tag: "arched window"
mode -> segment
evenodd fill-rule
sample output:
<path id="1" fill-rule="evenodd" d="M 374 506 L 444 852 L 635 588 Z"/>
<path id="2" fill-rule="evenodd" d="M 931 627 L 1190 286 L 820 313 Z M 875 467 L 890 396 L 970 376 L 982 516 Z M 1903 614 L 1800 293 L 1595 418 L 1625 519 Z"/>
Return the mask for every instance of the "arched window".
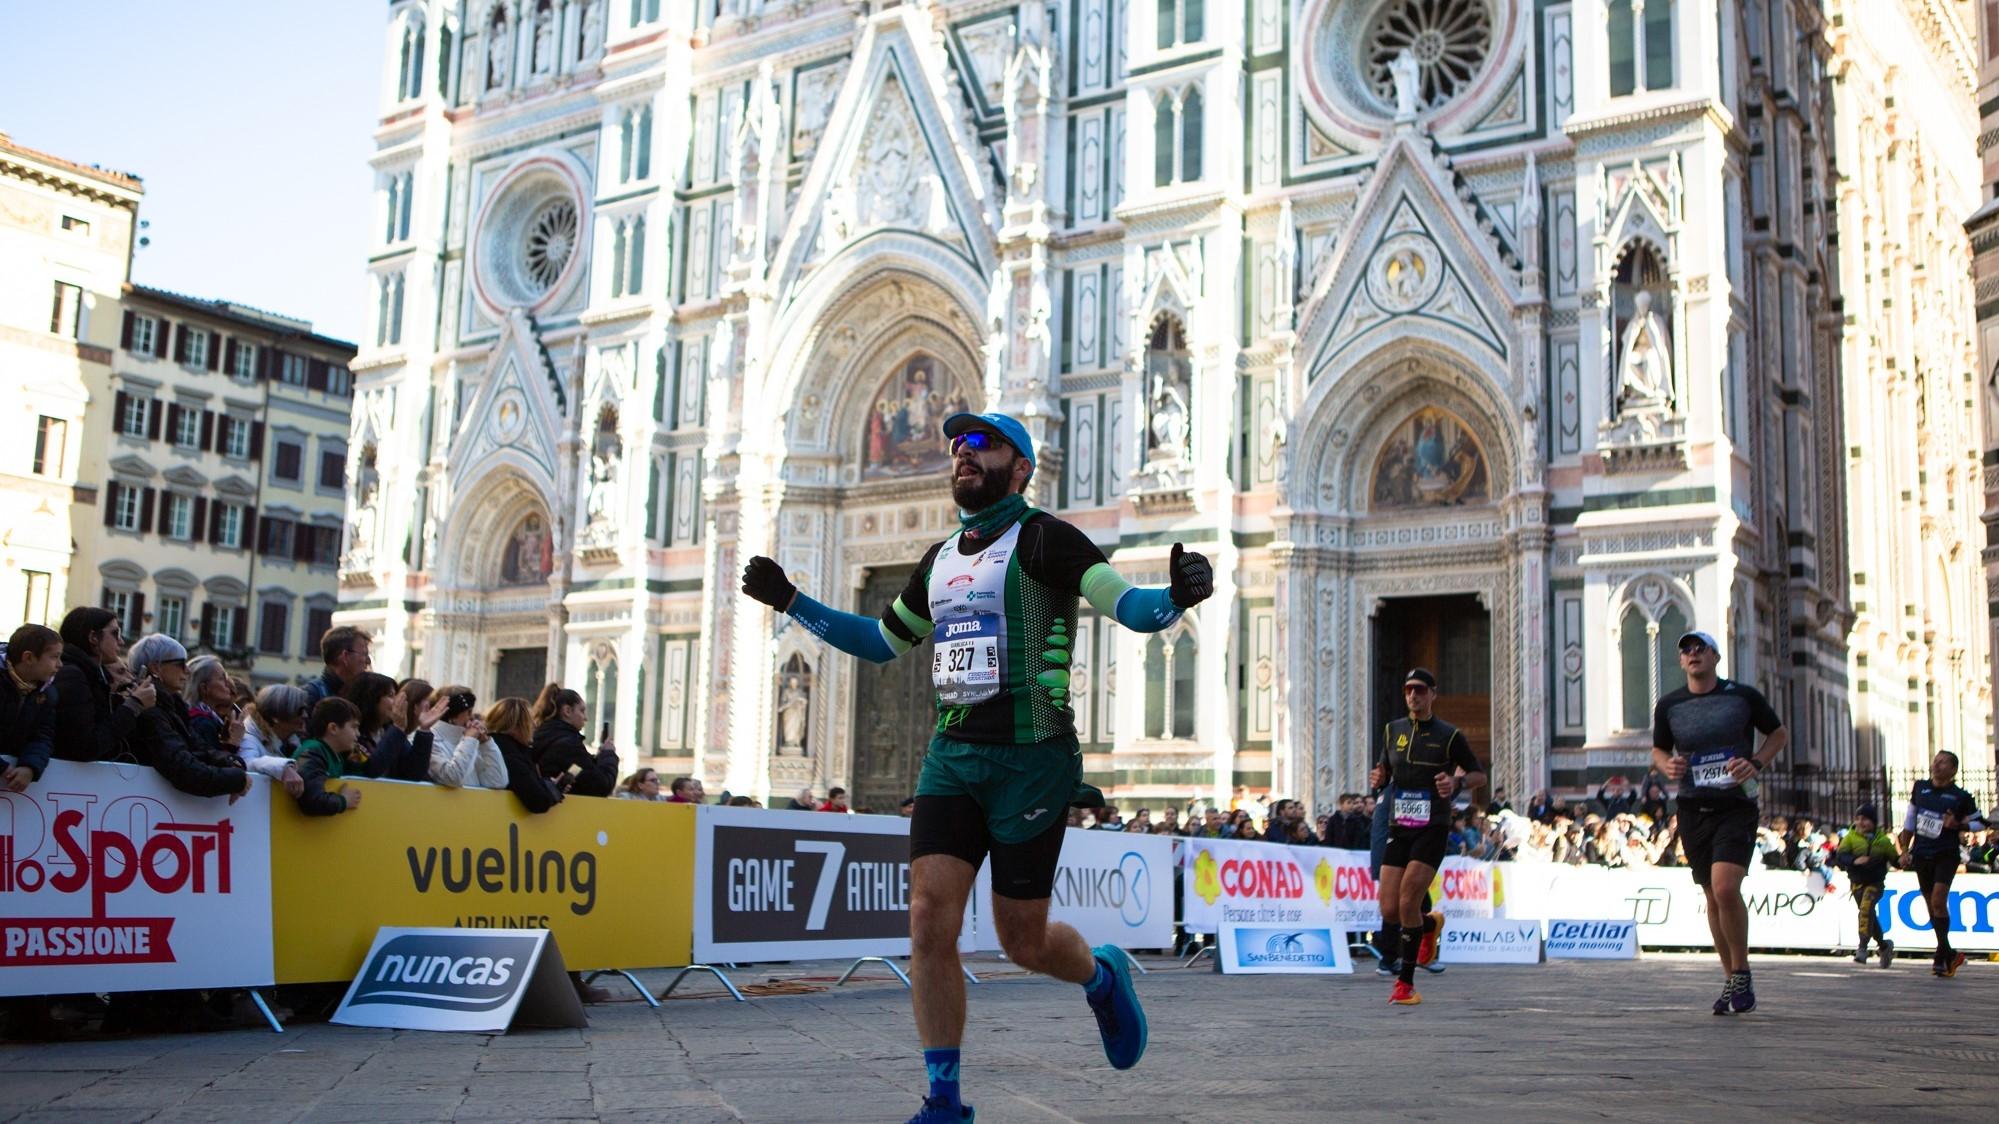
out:
<path id="1" fill-rule="evenodd" d="M 639 215 L 631 219 L 627 255 L 628 274 L 624 290 L 627 295 L 636 294 L 642 290 L 644 273 L 645 241 L 645 216 Z"/>
<path id="2" fill-rule="evenodd" d="M 1197 691 L 1195 677 L 1198 661 L 1198 640 L 1191 629 L 1183 624 L 1165 632 L 1152 634 L 1147 640 L 1145 666 L 1146 675 L 1144 737 L 1156 739 L 1185 739 L 1194 737 Z"/>
<path id="3" fill-rule="evenodd" d="M 1608 0 L 1608 49 L 1610 92 L 1615 96 L 1668 88 L 1674 84 L 1673 22 L 1673 0 Z"/>
<path id="4" fill-rule="evenodd" d="M 401 207 L 402 177 L 392 175 L 388 181 L 387 204 L 387 224 L 385 232 L 385 242 L 392 242 L 396 240 Z"/>
<path id="5" fill-rule="evenodd" d="M 1158 0 L 1156 38 L 1157 47 L 1163 50 L 1184 44 L 1198 42 L 1204 37 L 1204 0 Z"/>
<path id="6" fill-rule="evenodd" d="M 613 224 L 613 236 L 611 278 L 612 294 L 613 299 L 624 296 L 625 265 L 627 252 L 627 232 L 626 223 L 616 220 Z"/>
<path id="7" fill-rule="evenodd" d="M 1652 705 L 1664 694 L 1682 685 L 1679 681 L 1677 640 L 1689 628 L 1687 615 L 1657 579 L 1649 579 L 1638 590 L 1619 618 L 1620 685 L 1622 698 L 1620 727 L 1625 730 L 1644 730 L 1650 727 Z M 1656 612 L 1656 617 L 1646 610 L 1648 603 Z"/>
<path id="8" fill-rule="evenodd" d="M 628 110 L 622 115 L 620 125 L 620 182 L 647 179 L 650 174 L 650 162 L 652 115 L 650 105 L 634 110 Z"/>
<path id="9" fill-rule="evenodd" d="M 1198 87 L 1189 87 L 1183 90 L 1162 92 L 1155 103 L 1154 143 L 1155 147 L 1155 185 L 1161 187 L 1200 179 L 1202 175 L 1203 153 L 1203 119 L 1202 98 Z"/>
<path id="10" fill-rule="evenodd" d="M 404 25 L 398 71 L 398 97 L 402 100 L 415 100 L 423 95 L 422 80 L 425 49 L 425 26 L 420 10 L 413 10 Z"/>

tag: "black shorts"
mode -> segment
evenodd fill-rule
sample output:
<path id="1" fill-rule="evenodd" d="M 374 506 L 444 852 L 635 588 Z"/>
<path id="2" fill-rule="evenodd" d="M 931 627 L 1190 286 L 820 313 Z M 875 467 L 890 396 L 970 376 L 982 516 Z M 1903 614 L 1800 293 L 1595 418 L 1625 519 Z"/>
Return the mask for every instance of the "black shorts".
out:
<path id="1" fill-rule="evenodd" d="M 1921 893 L 1926 900 L 1934 887 L 1941 886 L 1947 889 L 1954 879 L 1959 863 L 1959 853 L 1957 848 L 1953 847 L 1948 850 L 1930 854 L 1910 854 L 1910 868 L 1916 875 Z"/>
<path id="2" fill-rule="evenodd" d="M 1382 868 L 1396 867 L 1400 868 L 1416 863 L 1435 868 L 1440 866 L 1448 849 L 1449 824 L 1445 823 L 1415 832 L 1404 833 L 1403 829 L 1392 829 L 1382 859 Z"/>
<path id="3" fill-rule="evenodd" d="M 1729 863 L 1747 868 L 1752 860 L 1760 817 L 1757 804 L 1747 799 L 1708 804 L 1683 801 L 1678 805 L 1679 834 L 1694 881 L 1703 888 L 1709 886 L 1712 864 Z"/>
<path id="4" fill-rule="evenodd" d="M 990 854 L 993 894 L 1006 898 L 1031 901 L 1050 898 L 1067 825 L 1066 814 L 1050 816 L 1051 824 L 1040 835 L 1020 843 L 995 842 L 987 830 L 987 816 L 982 806 L 969 796 L 917 795 L 909 826 L 911 861 L 926 855 L 942 854 L 960 858 L 976 869 Z"/>

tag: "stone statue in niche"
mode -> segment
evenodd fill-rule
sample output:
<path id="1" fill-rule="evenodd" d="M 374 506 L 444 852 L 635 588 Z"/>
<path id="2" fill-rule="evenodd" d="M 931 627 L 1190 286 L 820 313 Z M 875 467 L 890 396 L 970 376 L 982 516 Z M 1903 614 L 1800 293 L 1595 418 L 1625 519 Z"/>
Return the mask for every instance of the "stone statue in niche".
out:
<path id="1" fill-rule="evenodd" d="M 779 750 L 783 753 L 805 755 L 811 692 L 802 675 L 788 669 L 779 695 L 778 716 Z"/>
<path id="2" fill-rule="evenodd" d="M 486 87 L 490 90 L 501 90 L 506 88 L 510 74 L 512 44 L 508 26 L 504 16 L 497 14 L 487 29 L 487 76 Z"/>
<path id="3" fill-rule="evenodd" d="M 1671 382 L 1671 367 L 1664 321 L 1651 308 L 1652 294 L 1641 290 L 1633 296 L 1633 313 L 1621 343 L 1618 396 L 1620 408 L 1627 403 L 1647 404 L 1662 403 L 1669 397 Z"/>
<path id="4" fill-rule="evenodd" d="M 586 4 L 582 20 L 579 59 L 594 57 L 602 52 L 605 39 L 605 0 L 591 0 Z"/>
<path id="5" fill-rule="evenodd" d="M 622 441 L 618 431 L 618 414 L 616 408 L 606 404 L 600 411 L 591 447 L 589 477 L 583 546 L 600 547 L 614 544 L 619 468 L 622 457 Z"/>
<path id="6" fill-rule="evenodd" d="M 1181 482 L 1189 463 L 1190 410 L 1192 359 L 1180 321 L 1164 315 L 1154 324 L 1145 353 L 1145 438 L 1146 456 L 1142 471 L 1164 486 Z"/>
<path id="7" fill-rule="evenodd" d="M 365 443 L 356 462 L 353 484 L 352 512 L 347 529 L 348 545 L 342 568 L 350 571 L 367 570 L 372 564 L 372 554 L 377 533 L 380 484 L 375 445 Z"/>
<path id="8" fill-rule="evenodd" d="M 1394 87 L 1395 99 L 1395 121 L 1414 121 L 1420 109 L 1420 65 L 1412 53 L 1406 47 L 1387 64 Z"/>
<path id="9" fill-rule="evenodd" d="M 545 3 L 536 10 L 533 45 L 533 71 L 538 76 L 546 76 L 554 72 L 555 52 L 554 14 L 551 6 Z"/>

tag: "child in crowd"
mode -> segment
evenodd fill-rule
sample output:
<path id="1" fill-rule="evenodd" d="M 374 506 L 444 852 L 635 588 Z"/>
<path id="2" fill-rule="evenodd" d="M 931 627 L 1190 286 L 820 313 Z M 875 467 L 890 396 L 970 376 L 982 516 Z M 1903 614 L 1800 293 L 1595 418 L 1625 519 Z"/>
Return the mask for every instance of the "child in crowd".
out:
<path id="1" fill-rule="evenodd" d="M 1856 963 L 1867 964 L 1869 939 L 1877 942 L 1880 967 L 1886 968 L 1892 963 L 1895 945 L 1884 937 L 1877 910 L 1887 872 L 1898 860 L 1898 850 L 1893 834 L 1879 829 L 1878 810 L 1873 803 L 1864 803 L 1857 808 L 1853 827 L 1842 838 L 1834 855 L 1834 865 L 1850 874 L 1852 893 L 1858 912 L 1859 942 L 1854 958 Z"/>
<path id="2" fill-rule="evenodd" d="M 359 754 L 361 715 L 350 701 L 336 696 L 323 699 L 316 704 L 305 725 L 306 740 L 299 747 L 297 759 L 303 786 L 297 797 L 301 810 L 309 815 L 334 815 L 358 808 L 363 793 L 353 785 L 342 784 L 337 791 L 326 791 L 325 780 L 343 778 L 349 765 L 359 766 L 364 759 Z"/>

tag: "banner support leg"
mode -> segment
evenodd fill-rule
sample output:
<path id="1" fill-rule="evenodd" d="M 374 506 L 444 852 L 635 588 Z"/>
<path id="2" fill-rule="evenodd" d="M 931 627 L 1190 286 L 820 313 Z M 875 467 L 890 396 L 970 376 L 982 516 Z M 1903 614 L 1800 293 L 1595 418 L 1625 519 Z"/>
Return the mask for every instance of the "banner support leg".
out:
<path id="1" fill-rule="evenodd" d="M 961 960 L 961 970 L 966 979 L 971 983 L 976 984 L 983 982 L 972 972 L 969 966 L 965 964 Z"/>
<path id="2" fill-rule="evenodd" d="M 246 989 L 251 999 L 274 1033 L 280 1034 L 284 1033 L 282 1025 L 258 990 L 254 988 Z"/>
<path id="3" fill-rule="evenodd" d="M 1148 970 L 1126 949 L 1119 947 L 1119 950 L 1131 967 L 1136 969 L 1142 975 L 1149 975 Z"/>
<path id="4" fill-rule="evenodd" d="M 882 964 L 888 967 L 907 988 L 911 986 L 909 978 L 898 965 L 888 958 L 877 956 L 864 956 L 856 959 L 835 983 L 835 987 L 843 985 L 863 963 L 873 962 Z"/>
<path id="5" fill-rule="evenodd" d="M 629 970 L 621 969 L 606 969 L 595 971 L 585 974 L 583 978 L 586 985 L 603 975 L 612 974 L 620 975 L 630 983 L 650 1007 L 657 1008 L 660 1004 Z"/>
<path id="6" fill-rule="evenodd" d="M 662 1000 L 668 996 L 689 973 L 698 971 L 709 973 L 716 977 L 738 1002 L 745 1002 L 745 998 L 728 977 L 719 969 L 713 966 L 704 964 L 692 964 L 681 968 L 657 998 Z M 654 1006 L 659 1006 L 655 1001 Z"/>
<path id="7" fill-rule="evenodd" d="M 1216 947 L 1211 943 L 1205 943 L 1183 964 L 1183 968 L 1191 967 L 1204 956 L 1213 955 Z"/>

